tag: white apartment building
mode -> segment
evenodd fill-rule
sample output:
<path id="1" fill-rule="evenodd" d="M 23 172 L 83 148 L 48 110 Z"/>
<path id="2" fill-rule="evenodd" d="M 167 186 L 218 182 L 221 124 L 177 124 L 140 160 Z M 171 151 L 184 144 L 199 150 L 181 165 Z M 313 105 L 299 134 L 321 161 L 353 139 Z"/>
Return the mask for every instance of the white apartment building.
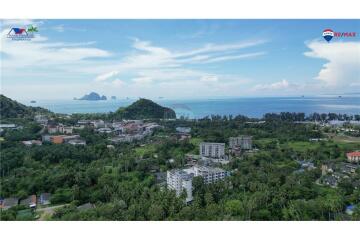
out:
<path id="1" fill-rule="evenodd" d="M 218 158 L 224 158 L 225 156 L 225 143 L 213 143 L 203 142 L 201 143 L 200 144 L 200 155 L 201 157 Z"/>
<path id="2" fill-rule="evenodd" d="M 193 166 L 190 171 L 194 172 L 194 176 L 199 176 L 203 177 L 205 184 L 210 184 L 220 180 L 222 180 L 230 174 L 226 171 L 220 168 L 216 168 L 203 166 Z"/>
<path id="3" fill-rule="evenodd" d="M 198 176 L 203 177 L 205 184 L 211 184 L 224 179 L 229 176 L 229 172 L 226 171 L 220 168 L 207 167 L 203 166 L 193 166 L 193 167 L 186 169 L 181 170 L 177 169 L 172 170 L 167 172 L 167 183 L 168 189 L 176 191 L 176 195 L 179 196 L 185 190 L 187 194 L 186 202 L 193 201 L 192 192 L 192 178 Z"/>
<path id="4" fill-rule="evenodd" d="M 241 136 L 237 137 L 230 137 L 229 140 L 229 146 L 231 149 L 239 147 L 240 148 L 246 150 L 251 150 L 252 148 L 252 137 L 250 136 Z"/>
<path id="5" fill-rule="evenodd" d="M 180 196 L 184 189 L 187 195 L 186 198 L 186 202 L 189 202 L 193 200 L 192 193 L 192 174 L 187 173 L 183 170 L 173 169 L 175 170 L 167 171 L 167 188 L 170 190 L 175 190 L 177 196 Z"/>

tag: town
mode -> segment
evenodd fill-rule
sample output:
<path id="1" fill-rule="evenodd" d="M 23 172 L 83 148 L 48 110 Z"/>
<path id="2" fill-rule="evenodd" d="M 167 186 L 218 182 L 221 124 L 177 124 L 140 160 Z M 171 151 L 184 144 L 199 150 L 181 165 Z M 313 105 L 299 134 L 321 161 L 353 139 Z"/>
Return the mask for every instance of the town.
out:
<path id="1" fill-rule="evenodd" d="M 83 220 L 87 219 L 146 220 L 184 219 L 291 220 L 295 219 L 312 220 L 342 220 L 359 219 L 360 185 L 360 125 L 356 115 L 354 119 L 332 119 L 334 115 L 318 117 L 311 116 L 306 119 L 290 113 L 265 115 L 263 119 L 254 119 L 243 116 L 229 117 L 212 116 L 204 119 L 167 118 L 121 119 L 108 115 L 35 113 L 20 119 L 13 117 L 3 118 L 0 126 L 2 154 L 2 187 L 0 203 L 2 220 Z M 327 198 L 338 199 L 331 206 L 322 205 Z"/>

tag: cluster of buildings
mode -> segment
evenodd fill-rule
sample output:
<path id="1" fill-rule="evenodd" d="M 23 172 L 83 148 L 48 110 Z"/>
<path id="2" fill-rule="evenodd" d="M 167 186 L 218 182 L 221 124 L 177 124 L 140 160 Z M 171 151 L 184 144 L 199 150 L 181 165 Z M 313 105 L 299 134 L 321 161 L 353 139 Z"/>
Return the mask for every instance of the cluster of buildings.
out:
<path id="1" fill-rule="evenodd" d="M 151 122 L 145 124 L 143 120 L 125 120 L 117 122 L 106 122 L 102 120 L 80 120 L 73 126 L 69 126 L 49 120 L 45 115 L 36 115 L 34 120 L 38 123 L 44 126 L 44 131 L 46 134 L 42 135 L 42 141 L 34 140 L 23 141 L 23 144 L 27 146 L 36 145 L 40 145 L 44 142 L 50 142 L 54 144 L 62 144 L 64 143 L 74 145 L 86 145 L 86 141 L 82 139 L 79 135 L 73 134 L 75 129 L 83 129 L 86 127 L 93 128 L 95 133 L 104 134 L 111 134 L 110 138 L 109 140 L 113 143 L 128 142 L 132 142 L 136 140 L 141 140 L 147 136 L 152 134 L 155 128 L 162 127 L 156 123 Z M 15 127 L 12 124 L 11 127 Z"/>
<path id="2" fill-rule="evenodd" d="M 205 184 L 209 184 L 214 183 L 223 179 L 230 175 L 228 172 L 220 168 L 216 168 L 207 166 L 195 166 L 185 169 L 174 169 L 167 172 L 167 189 L 175 191 L 177 196 L 180 196 L 184 192 L 186 192 L 186 197 L 185 202 L 189 202 L 193 200 L 192 190 L 193 191 L 192 181 L 194 177 L 201 176 L 203 179 Z"/>
<path id="3" fill-rule="evenodd" d="M 112 143 L 132 142 L 137 140 L 141 140 L 145 138 L 147 136 L 152 135 L 153 131 L 157 128 L 161 128 L 161 126 L 156 123 L 151 122 L 149 123 L 144 123 L 144 121 L 140 120 L 129 120 L 125 121 L 112 123 L 112 128 L 108 127 L 107 131 L 111 130 L 110 131 L 116 135 L 111 138 L 110 139 Z"/>
<path id="4" fill-rule="evenodd" d="M 47 125 L 47 130 L 49 134 L 55 134 L 59 133 L 64 134 L 72 134 L 74 129 L 74 127 L 72 126 L 65 126 L 62 124 L 49 124 L 51 125 Z"/>
<path id="5" fill-rule="evenodd" d="M 81 139 L 80 135 L 73 134 L 74 130 L 84 128 L 80 125 L 72 126 L 67 126 L 61 123 L 55 123 L 54 121 L 50 120 L 44 115 L 36 115 L 34 119 L 36 122 L 44 126 L 44 131 L 45 129 L 46 134 L 42 135 L 42 141 L 36 140 L 23 141 L 23 144 L 27 146 L 36 145 L 40 145 L 45 142 L 50 142 L 54 144 L 62 144 L 64 143 L 74 145 L 86 145 L 86 140 Z"/>
<path id="6" fill-rule="evenodd" d="M 319 178 L 319 183 L 335 188 L 341 180 L 350 178 L 356 173 L 357 169 L 360 169 L 359 158 L 357 158 L 357 154 L 360 156 L 359 152 L 355 152 L 356 154 L 353 152 L 347 154 L 348 158 L 348 163 L 342 163 L 334 164 L 336 163 L 323 164 L 321 167 L 322 175 L 320 179 Z M 360 181 L 356 181 L 352 182 L 354 188 L 359 188 L 360 186 Z M 353 154 L 354 155 L 355 155 L 355 160 L 354 158 Z"/>
<path id="7" fill-rule="evenodd" d="M 199 155 L 191 154 L 186 154 L 185 158 L 186 158 L 188 166 L 193 166 L 197 164 L 197 163 L 201 163 L 201 165 L 228 164 L 230 161 L 231 156 L 227 155 L 225 148 L 226 147 L 225 143 L 205 142 L 201 142 L 199 145 Z M 229 137 L 229 151 L 230 155 L 239 156 L 246 151 L 249 151 L 253 149 L 252 142 L 252 136 L 241 136 L 237 137 Z"/>
<path id="8" fill-rule="evenodd" d="M 203 157 L 207 158 L 222 159 L 226 158 L 225 149 L 225 143 L 221 143 L 201 142 L 199 148 L 200 156 Z M 252 137 L 250 136 L 241 136 L 237 137 L 230 137 L 229 140 L 229 153 L 239 156 L 242 151 L 251 150 L 252 148 Z"/>
<path id="9" fill-rule="evenodd" d="M 42 141 L 45 142 L 50 142 L 54 144 L 62 144 L 64 143 L 74 145 L 86 145 L 86 141 L 82 139 L 81 139 L 80 135 L 43 135 L 42 137 Z"/>
<path id="10" fill-rule="evenodd" d="M 31 195 L 24 199 L 19 199 L 15 197 L 6 198 L 4 199 L 0 198 L 0 208 L 4 210 L 20 205 L 31 208 L 32 209 L 36 208 L 38 204 L 41 205 L 48 205 L 52 202 L 50 202 L 51 194 L 49 193 L 42 193 L 38 196 L 34 195 Z"/>
<path id="11" fill-rule="evenodd" d="M 299 169 L 295 171 L 297 173 L 301 173 L 305 171 L 316 169 L 316 168 L 313 162 L 304 160 L 298 160 L 295 162 L 299 163 L 300 167 Z"/>

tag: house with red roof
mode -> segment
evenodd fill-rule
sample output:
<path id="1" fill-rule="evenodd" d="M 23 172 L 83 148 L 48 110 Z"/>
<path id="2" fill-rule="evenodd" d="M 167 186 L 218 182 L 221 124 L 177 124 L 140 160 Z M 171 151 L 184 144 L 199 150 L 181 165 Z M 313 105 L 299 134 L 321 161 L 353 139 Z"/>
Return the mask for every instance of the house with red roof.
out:
<path id="1" fill-rule="evenodd" d="M 360 151 L 353 151 L 355 152 L 351 152 L 347 153 L 347 158 L 349 162 L 353 162 L 358 163 L 360 162 Z"/>

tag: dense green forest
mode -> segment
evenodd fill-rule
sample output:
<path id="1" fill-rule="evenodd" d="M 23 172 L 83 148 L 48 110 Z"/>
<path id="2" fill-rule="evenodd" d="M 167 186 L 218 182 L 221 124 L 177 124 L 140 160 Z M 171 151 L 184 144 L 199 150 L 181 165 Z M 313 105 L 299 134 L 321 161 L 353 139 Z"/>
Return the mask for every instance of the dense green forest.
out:
<path id="1" fill-rule="evenodd" d="M 142 141 L 118 144 L 108 149 L 109 142 L 107 134 L 98 134 L 91 127 L 76 131 L 87 142 L 87 146 L 74 146 L 66 144 L 57 145 L 45 143 L 41 146 L 26 147 L 20 143 L 21 140 L 40 139 L 41 126 L 32 121 L 18 120 L 25 128 L 17 130 L 9 130 L 3 133 L 1 143 L 1 197 L 13 197 L 24 198 L 32 194 L 47 192 L 52 193 L 51 202 L 52 206 L 60 206 L 48 220 L 360 220 L 360 207 L 356 208 L 352 216 L 344 214 L 345 208 L 350 204 L 359 206 L 360 198 L 360 190 L 355 183 L 360 182 L 359 168 L 352 177 L 341 180 L 336 188 L 318 184 L 317 180 L 321 177 L 321 165 L 330 162 L 339 163 L 344 162 L 346 152 L 360 149 L 360 142 L 345 143 L 333 139 L 323 142 L 308 142 L 312 138 L 324 138 L 330 130 L 314 124 L 297 124 L 291 120 L 296 115 L 289 113 L 287 118 L 282 118 L 280 114 L 267 115 L 264 122 L 256 122 L 263 119 L 251 119 L 244 116 L 212 116 L 197 120 L 178 119 L 173 121 L 157 120 L 162 127 Z M 155 173 L 164 173 L 170 169 L 182 167 L 186 164 L 185 154 L 190 153 L 198 154 L 198 144 L 202 141 L 227 143 L 230 136 L 249 135 L 253 136 L 256 151 L 233 158 L 229 165 L 221 166 L 232 173 L 225 181 L 205 185 L 201 177 L 194 178 L 194 201 L 188 204 L 184 202 L 185 196 L 177 197 L 174 192 L 166 189 L 165 185 L 157 180 Z M 191 139 L 181 141 L 172 137 L 177 126 L 191 127 Z M 19 220 L 18 214 L 22 207 L 15 207 L 1 212 L 1 220 Z M 312 161 L 317 168 L 311 170 L 299 171 L 299 159 Z M 92 203 L 96 207 L 85 210 L 76 207 L 85 203 Z M 76 119 L 56 120 L 74 122 L 82 115 L 76 115 Z"/>
<path id="2" fill-rule="evenodd" d="M 44 113 L 48 114 L 51 112 L 46 109 L 38 107 L 32 107 L 26 106 L 8 98 L 0 93 L 0 113 L 1 119 L 12 118 L 20 118 L 29 116 L 33 116 L 38 113 Z"/>

